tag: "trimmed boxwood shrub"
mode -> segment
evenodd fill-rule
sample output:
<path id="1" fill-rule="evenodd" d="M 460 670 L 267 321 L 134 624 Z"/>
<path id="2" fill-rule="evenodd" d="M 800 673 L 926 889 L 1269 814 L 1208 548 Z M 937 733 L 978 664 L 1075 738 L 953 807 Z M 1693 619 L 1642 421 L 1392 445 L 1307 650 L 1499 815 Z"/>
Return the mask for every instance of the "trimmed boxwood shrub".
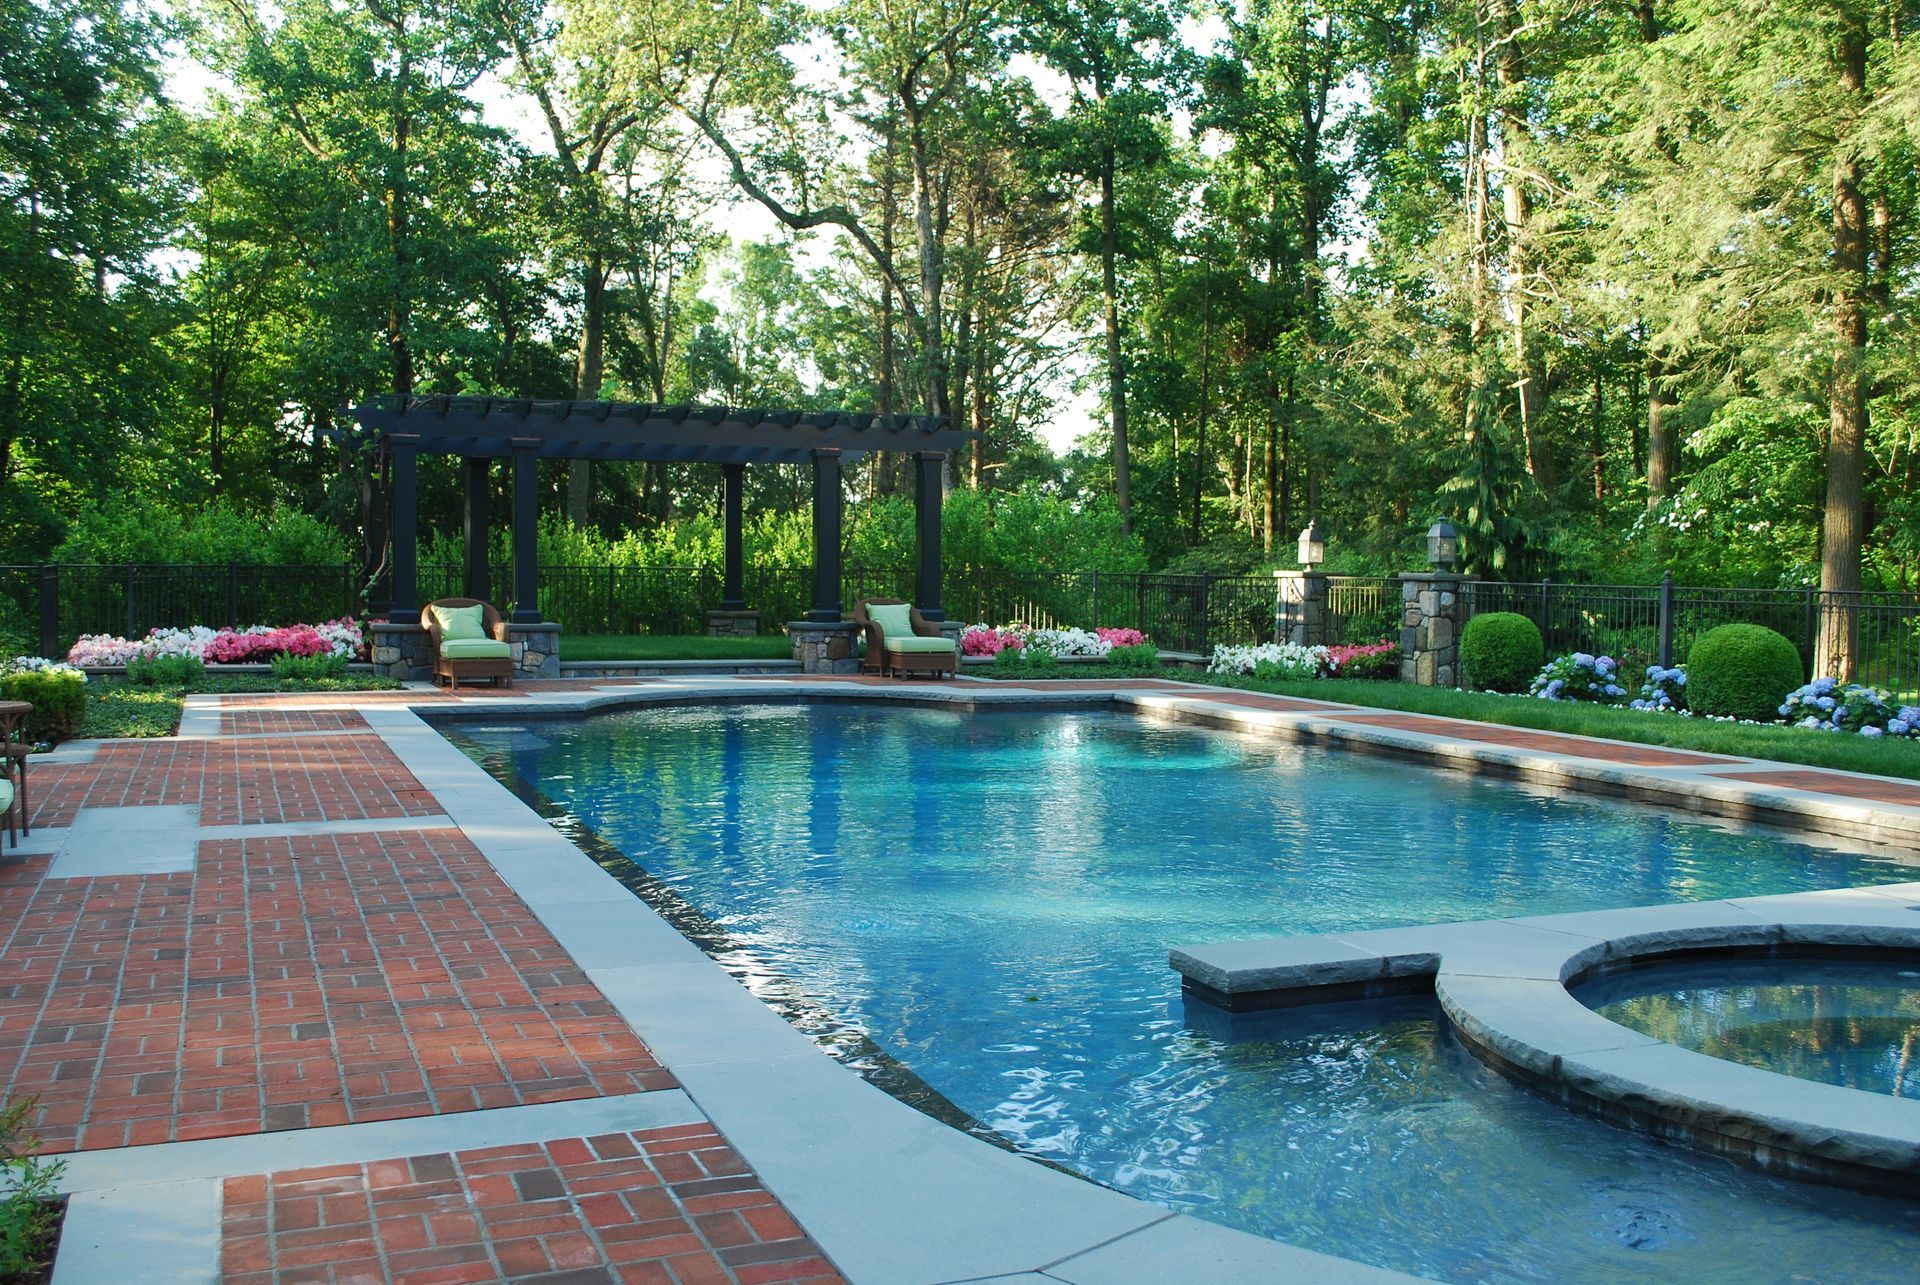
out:
<path id="1" fill-rule="evenodd" d="M 30 740 L 55 742 L 78 735 L 85 718 L 86 686 L 84 675 L 62 670 L 23 670 L 0 675 L 0 699 L 29 702 L 34 708 L 27 721 L 27 735 Z"/>
<path id="2" fill-rule="evenodd" d="M 1471 688 L 1513 693 L 1524 692 L 1544 664 L 1545 650 L 1541 631 L 1528 617 L 1513 612 L 1493 612 L 1474 616 L 1467 623 L 1461 635 L 1459 649 L 1463 685 Z"/>
<path id="3" fill-rule="evenodd" d="M 1804 674 L 1802 658 L 1792 642 L 1776 631 L 1755 624 L 1728 624 L 1712 629 L 1696 640 L 1689 653 L 1686 669 L 1688 707 L 1700 714 L 1768 722 L 1779 720 L 1779 708 L 1787 695 L 1802 685 Z"/>

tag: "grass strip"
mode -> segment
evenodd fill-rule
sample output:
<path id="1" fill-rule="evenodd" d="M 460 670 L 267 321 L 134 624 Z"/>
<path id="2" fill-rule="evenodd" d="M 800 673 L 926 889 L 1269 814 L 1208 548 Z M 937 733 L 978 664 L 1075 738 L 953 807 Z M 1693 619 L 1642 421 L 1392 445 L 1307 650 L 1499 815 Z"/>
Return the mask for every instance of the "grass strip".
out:
<path id="1" fill-rule="evenodd" d="M 1644 744 L 1710 754 L 1738 756 L 1920 780 L 1920 740 L 1824 732 L 1785 726 L 1741 724 L 1597 705 L 1424 687 L 1389 681 L 1341 679 L 1272 680 L 1189 671 L 1167 675 L 1225 687 Z"/>
<path id="2" fill-rule="evenodd" d="M 560 641 L 560 659 L 567 661 L 660 660 L 746 660 L 787 659 L 791 657 L 791 645 L 784 635 L 769 635 L 740 638 L 681 635 L 571 635 L 563 632 Z"/>

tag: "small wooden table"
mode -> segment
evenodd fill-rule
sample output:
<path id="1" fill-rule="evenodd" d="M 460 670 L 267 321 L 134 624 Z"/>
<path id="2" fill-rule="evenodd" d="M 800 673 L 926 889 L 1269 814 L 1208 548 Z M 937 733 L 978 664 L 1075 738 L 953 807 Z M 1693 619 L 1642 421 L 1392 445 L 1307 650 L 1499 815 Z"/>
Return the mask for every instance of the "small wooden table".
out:
<path id="1" fill-rule="evenodd" d="M 32 703 L 20 701 L 0 701 L 0 768 L 15 780 L 17 796 L 5 817 L 7 831 L 17 845 L 19 836 L 15 829 L 16 817 L 20 831 L 30 835 L 26 778 L 26 763 L 32 747 L 26 738 L 26 723 L 33 710 Z"/>

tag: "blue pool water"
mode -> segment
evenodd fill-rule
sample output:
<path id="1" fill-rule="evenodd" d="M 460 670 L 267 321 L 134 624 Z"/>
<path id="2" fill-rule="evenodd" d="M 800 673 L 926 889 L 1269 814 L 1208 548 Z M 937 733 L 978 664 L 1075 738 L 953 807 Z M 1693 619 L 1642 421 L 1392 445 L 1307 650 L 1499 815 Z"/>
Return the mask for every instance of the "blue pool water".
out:
<path id="1" fill-rule="evenodd" d="M 1920 964 L 1913 960 L 1813 958 L 1771 959 L 1682 959 L 1598 978 L 1574 991 L 1576 997 L 1610 1020 L 1689 1049 L 1774 1072 L 1882 1094 L 1920 1098 Z"/>
<path id="2" fill-rule="evenodd" d="M 1912 870 L 1869 857 L 1411 765 L 1099 714 L 983 714 L 836 705 L 679 708 L 450 733 L 477 760 L 536 789 L 558 808 L 561 828 L 585 827 L 646 872 L 632 879 L 698 908 L 730 967 L 784 983 L 830 1019 L 827 1043 L 858 1031 L 964 1112 L 1024 1150 L 1146 1199 L 1331 1253 L 1454 1280 L 1904 1279 L 1920 1245 L 1920 1209 L 1763 1177 L 1576 1116 L 1499 1079 L 1457 1049 L 1428 1001 L 1321 1006 L 1248 1021 L 1183 1001 L 1165 955 L 1171 944 L 1897 881 Z"/>

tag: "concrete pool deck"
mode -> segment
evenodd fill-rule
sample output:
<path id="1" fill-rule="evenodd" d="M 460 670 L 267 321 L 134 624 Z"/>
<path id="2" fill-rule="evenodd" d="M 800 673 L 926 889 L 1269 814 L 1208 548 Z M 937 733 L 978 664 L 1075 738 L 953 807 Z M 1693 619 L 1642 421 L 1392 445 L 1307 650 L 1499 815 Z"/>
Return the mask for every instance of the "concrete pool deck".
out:
<path id="1" fill-rule="evenodd" d="M 1114 708 L 1380 752 L 1909 846 L 1920 836 L 1920 785 L 1150 680 L 1032 684 L 689 677 L 531 682 L 497 695 L 484 691 L 192 697 L 177 738 L 73 745 L 34 763 L 35 832 L 0 869 L 8 931 L 0 945 L 0 1061 L 10 1093 L 35 1092 L 71 1198 L 58 1281 L 352 1278 L 774 1281 L 1397 1279 L 1381 1272 L 1172 1213 L 1033 1163 L 934 1122 L 832 1061 L 439 734 L 429 719 L 563 716 L 653 702 L 807 698 Z"/>

